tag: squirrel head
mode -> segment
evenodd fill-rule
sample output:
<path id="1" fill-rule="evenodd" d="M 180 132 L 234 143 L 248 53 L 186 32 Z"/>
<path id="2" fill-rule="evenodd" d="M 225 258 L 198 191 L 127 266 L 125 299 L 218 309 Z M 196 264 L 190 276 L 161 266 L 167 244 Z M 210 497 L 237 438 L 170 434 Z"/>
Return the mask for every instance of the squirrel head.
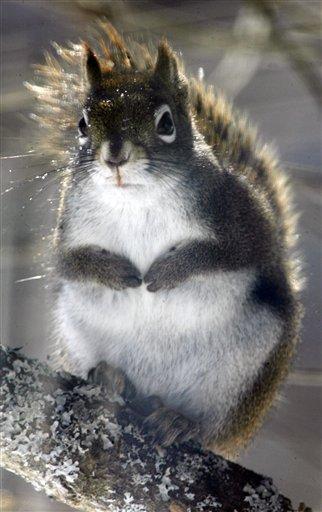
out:
<path id="1" fill-rule="evenodd" d="M 79 126 L 80 145 L 91 149 L 95 165 L 95 169 L 119 185 L 137 183 L 143 184 L 157 174 L 166 173 L 171 178 L 171 170 L 177 168 L 180 158 L 188 160 L 193 144 L 191 120 L 188 98 L 188 87 L 184 76 L 179 72 L 177 58 L 167 43 L 163 40 L 159 45 L 156 64 L 149 70 L 139 71 L 130 66 L 102 67 L 98 59 L 90 48 L 86 46 L 85 70 L 88 92 Z"/>

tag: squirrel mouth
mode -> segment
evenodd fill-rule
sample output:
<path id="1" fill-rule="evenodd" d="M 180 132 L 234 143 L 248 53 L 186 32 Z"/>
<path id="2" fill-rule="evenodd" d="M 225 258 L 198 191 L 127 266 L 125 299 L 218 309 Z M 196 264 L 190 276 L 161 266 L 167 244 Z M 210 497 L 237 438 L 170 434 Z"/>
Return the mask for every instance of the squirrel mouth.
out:
<path id="1" fill-rule="evenodd" d="M 116 170 L 116 183 L 118 187 L 119 187 L 123 186 L 123 182 L 119 167 L 117 165 Z"/>

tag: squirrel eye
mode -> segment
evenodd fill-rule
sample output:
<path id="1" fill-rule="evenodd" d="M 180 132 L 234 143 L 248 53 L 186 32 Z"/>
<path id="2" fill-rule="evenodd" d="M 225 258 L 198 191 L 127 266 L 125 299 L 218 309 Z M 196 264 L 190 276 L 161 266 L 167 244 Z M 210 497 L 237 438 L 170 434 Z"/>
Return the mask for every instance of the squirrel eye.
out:
<path id="1" fill-rule="evenodd" d="M 169 105 L 163 105 L 155 112 L 155 120 L 156 132 L 159 137 L 165 142 L 170 143 L 174 141 L 176 137 L 176 131 L 171 112 Z"/>
<path id="2" fill-rule="evenodd" d="M 79 122 L 78 126 L 78 130 L 79 136 L 83 137 L 87 137 L 88 135 L 88 125 L 87 125 L 85 120 L 84 117 L 82 117 Z"/>

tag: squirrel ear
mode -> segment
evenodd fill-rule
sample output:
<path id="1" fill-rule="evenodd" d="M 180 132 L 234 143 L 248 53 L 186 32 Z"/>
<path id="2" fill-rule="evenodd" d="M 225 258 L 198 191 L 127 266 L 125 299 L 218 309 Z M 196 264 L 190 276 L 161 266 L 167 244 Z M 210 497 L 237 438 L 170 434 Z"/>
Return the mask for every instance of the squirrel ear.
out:
<path id="1" fill-rule="evenodd" d="M 99 62 L 97 58 L 89 46 L 85 43 L 86 61 L 86 75 L 88 82 L 90 86 L 95 88 L 100 84 L 102 76 L 101 69 Z"/>
<path id="2" fill-rule="evenodd" d="M 172 83 L 176 83 L 179 78 L 177 60 L 175 55 L 166 41 L 164 40 L 159 43 L 157 60 L 155 68 L 154 74 L 162 79 L 167 82 Z"/>

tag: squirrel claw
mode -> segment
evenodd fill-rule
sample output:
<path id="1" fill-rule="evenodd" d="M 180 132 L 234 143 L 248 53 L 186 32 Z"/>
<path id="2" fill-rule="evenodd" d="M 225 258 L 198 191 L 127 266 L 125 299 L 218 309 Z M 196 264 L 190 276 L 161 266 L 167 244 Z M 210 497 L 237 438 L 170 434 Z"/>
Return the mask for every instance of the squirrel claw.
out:
<path id="1" fill-rule="evenodd" d="M 163 274 L 162 269 L 158 274 L 158 269 L 159 268 L 155 267 L 151 269 L 150 269 L 147 275 L 144 277 L 144 281 L 147 285 L 147 290 L 150 292 L 155 292 L 161 289 L 169 289 L 173 287 L 168 280 L 167 276 Z"/>

